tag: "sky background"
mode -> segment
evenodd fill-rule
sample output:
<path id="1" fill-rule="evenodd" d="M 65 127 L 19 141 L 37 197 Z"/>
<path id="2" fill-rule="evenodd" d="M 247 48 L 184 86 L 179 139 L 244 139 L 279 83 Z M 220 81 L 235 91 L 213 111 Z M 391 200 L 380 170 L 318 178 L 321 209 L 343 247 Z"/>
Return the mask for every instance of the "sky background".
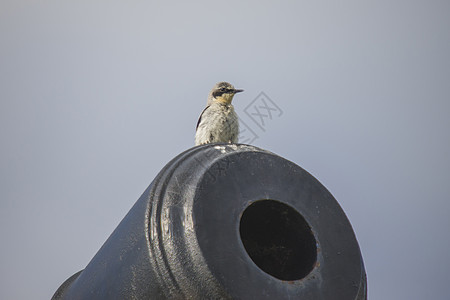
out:
<path id="1" fill-rule="evenodd" d="M 365 263 L 371 300 L 402 299 L 448 299 L 450 290 L 450 1 L 425 1 L 227 1 L 43 1 L 1 0 L 0 5 L 0 286 L 0 299 L 49 299 L 64 280 L 86 266 L 121 220 L 164 165 L 177 154 L 193 146 L 195 126 L 210 89 L 217 81 L 227 81 L 246 91 L 236 96 L 234 103 L 240 117 L 259 137 L 251 143 L 288 159 L 306 169 L 327 187 L 344 209 L 356 233 Z M 264 92 L 283 112 L 267 120 L 261 130 L 245 112 L 260 92 Z"/>

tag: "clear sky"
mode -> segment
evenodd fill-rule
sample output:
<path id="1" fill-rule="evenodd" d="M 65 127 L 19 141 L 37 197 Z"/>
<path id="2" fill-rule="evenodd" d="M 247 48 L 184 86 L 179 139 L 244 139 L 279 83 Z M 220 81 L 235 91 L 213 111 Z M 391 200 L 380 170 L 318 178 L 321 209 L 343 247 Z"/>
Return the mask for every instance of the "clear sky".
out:
<path id="1" fill-rule="evenodd" d="M 303 167 L 323 183 L 341 204 L 355 230 L 366 265 L 370 300 L 401 299 L 449 299 L 450 262 L 450 1 L 444 1 L 213 1 L 50 1 L 1 0 L 0 8 L 0 299 L 49 299 L 63 281 L 86 265 L 162 167 L 177 154 L 193 146 L 195 126 L 210 89 L 217 81 L 227 81 L 246 91 L 236 96 L 234 103 L 239 116 L 258 136 L 252 144 L 276 153 Z M 260 92 L 264 92 L 282 111 L 260 127 L 244 112 Z"/>

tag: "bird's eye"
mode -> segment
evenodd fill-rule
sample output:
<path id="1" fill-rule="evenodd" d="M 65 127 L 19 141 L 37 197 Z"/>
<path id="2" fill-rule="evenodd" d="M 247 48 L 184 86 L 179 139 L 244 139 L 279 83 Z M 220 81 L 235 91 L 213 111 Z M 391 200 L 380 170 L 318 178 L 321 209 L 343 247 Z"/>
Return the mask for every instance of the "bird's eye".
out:
<path id="1" fill-rule="evenodd" d="M 223 87 L 221 88 L 220 89 L 221 92 L 225 92 L 226 90 L 227 89 Z"/>

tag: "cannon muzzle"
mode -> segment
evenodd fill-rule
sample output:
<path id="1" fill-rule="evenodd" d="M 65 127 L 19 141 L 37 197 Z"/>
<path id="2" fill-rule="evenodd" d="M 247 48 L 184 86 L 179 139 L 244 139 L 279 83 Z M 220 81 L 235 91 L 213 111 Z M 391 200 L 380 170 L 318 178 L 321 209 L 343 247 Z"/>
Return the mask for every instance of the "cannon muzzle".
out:
<path id="1" fill-rule="evenodd" d="M 270 152 L 249 145 L 221 144 L 210 144 L 192 148 L 177 156 L 164 167 L 86 267 L 65 281 L 51 299 L 338 299 L 366 299 L 366 275 L 359 247 L 350 223 L 338 203 L 324 186 L 310 174 L 295 164 Z"/>

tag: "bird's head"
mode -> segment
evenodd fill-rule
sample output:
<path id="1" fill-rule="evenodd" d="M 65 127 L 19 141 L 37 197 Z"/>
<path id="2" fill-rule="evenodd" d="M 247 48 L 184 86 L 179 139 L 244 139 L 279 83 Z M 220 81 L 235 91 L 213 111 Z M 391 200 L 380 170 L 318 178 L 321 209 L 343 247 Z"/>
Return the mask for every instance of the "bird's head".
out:
<path id="1" fill-rule="evenodd" d="M 227 82 L 219 82 L 214 86 L 209 95 L 208 100 L 208 105 L 209 105 L 214 102 L 218 102 L 224 104 L 230 104 L 235 94 L 244 91 L 241 89 L 235 89 L 234 86 Z"/>

